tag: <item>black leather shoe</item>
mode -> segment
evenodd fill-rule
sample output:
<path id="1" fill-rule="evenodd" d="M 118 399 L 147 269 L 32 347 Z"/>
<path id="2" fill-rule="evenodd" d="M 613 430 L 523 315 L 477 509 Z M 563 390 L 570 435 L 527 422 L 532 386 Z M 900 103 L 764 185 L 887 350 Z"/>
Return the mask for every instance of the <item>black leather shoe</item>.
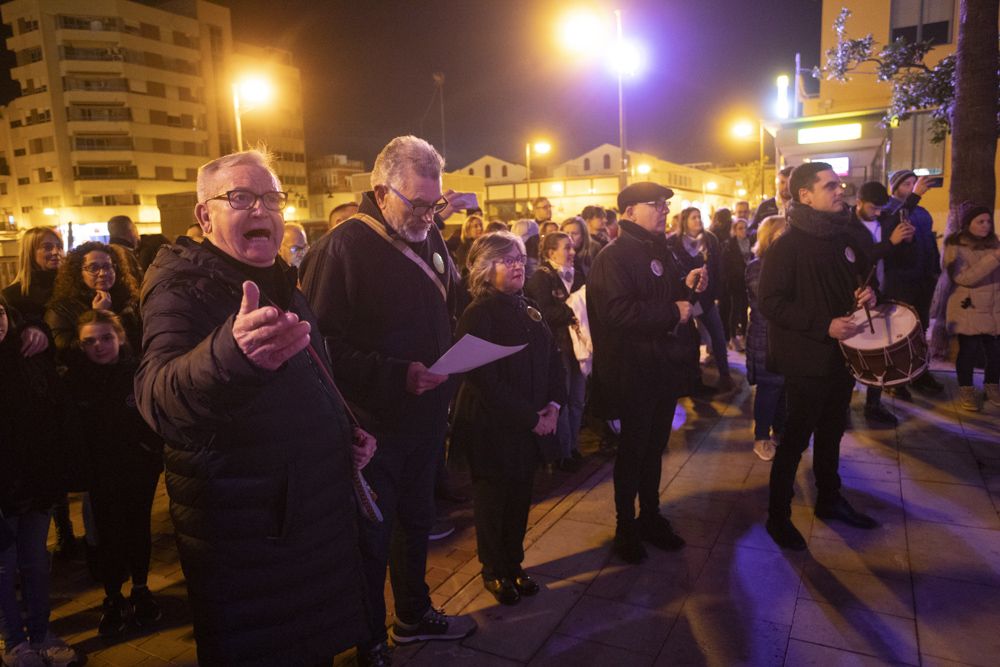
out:
<path id="1" fill-rule="evenodd" d="M 822 519 L 840 521 L 854 527 L 864 529 L 874 529 L 880 525 L 876 520 L 854 509 L 843 496 L 839 496 L 835 501 L 828 503 L 817 503 L 815 510 L 815 516 Z"/>
<path id="2" fill-rule="evenodd" d="M 929 371 L 926 372 L 911 383 L 911 387 L 923 393 L 931 395 L 940 395 L 944 389 L 943 385 L 938 382 Z"/>
<path id="3" fill-rule="evenodd" d="M 520 600 L 520 595 L 512 580 L 506 577 L 494 577 L 484 574 L 483 576 L 484 586 L 497 600 L 500 604 L 507 605 L 516 605 Z"/>
<path id="4" fill-rule="evenodd" d="M 570 457 L 565 457 L 567 458 L 560 459 L 556 465 L 559 470 L 565 472 L 577 472 L 581 467 L 581 462 L 577 459 Z"/>
<path id="5" fill-rule="evenodd" d="M 640 563 L 648 555 L 642 542 L 636 522 L 633 520 L 627 523 L 619 522 L 612 546 L 613 553 L 627 563 L 634 564 Z"/>
<path id="6" fill-rule="evenodd" d="M 802 551 L 806 549 L 807 545 L 805 540 L 801 534 L 793 524 L 789 518 L 772 518 L 767 519 L 766 530 L 776 544 L 782 548 L 795 551 Z"/>
<path id="7" fill-rule="evenodd" d="M 522 569 L 513 579 L 513 584 L 521 596 L 532 596 L 536 594 L 540 591 L 540 585 Z"/>
<path id="8" fill-rule="evenodd" d="M 866 405 L 864 409 L 864 415 L 866 419 L 888 424 L 894 426 L 898 425 L 898 419 L 894 414 L 879 403 L 872 405 Z"/>
<path id="9" fill-rule="evenodd" d="M 385 641 L 367 650 L 358 649 L 356 661 L 359 667 L 391 667 L 392 661 L 392 650 Z"/>
<path id="10" fill-rule="evenodd" d="M 651 517 L 639 516 L 639 530 L 641 538 L 650 544 L 666 551 L 675 551 L 684 547 L 686 542 L 672 530 L 672 527 L 668 520 L 661 515 L 657 514 Z"/>

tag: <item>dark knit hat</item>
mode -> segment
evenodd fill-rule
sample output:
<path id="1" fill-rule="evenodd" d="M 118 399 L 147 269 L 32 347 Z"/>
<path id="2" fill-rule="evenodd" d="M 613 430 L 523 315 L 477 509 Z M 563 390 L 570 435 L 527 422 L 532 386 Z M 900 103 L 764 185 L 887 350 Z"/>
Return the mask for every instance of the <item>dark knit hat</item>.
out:
<path id="1" fill-rule="evenodd" d="M 892 172 L 890 175 L 889 182 L 889 192 L 894 193 L 901 183 L 908 178 L 912 177 L 916 178 L 917 176 L 914 171 L 907 169 L 903 169 Z"/>
<path id="2" fill-rule="evenodd" d="M 889 201 L 890 197 L 888 192 L 882 183 L 875 181 L 871 181 L 865 183 L 860 187 L 857 200 L 879 206 L 883 206 Z"/>
<path id="3" fill-rule="evenodd" d="M 983 214 L 989 215 L 992 221 L 993 215 L 992 211 L 988 207 L 966 201 L 962 203 L 959 208 L 960 230 L 967 230 L 973 219 Z"/>
<path id="4" fill-rule="evenodd" d="M 653 182 L 641 182 L 631 184 L 621 191 L 617 198 L 617 204 L 619 211 L 624 211 L 626 207 L 640 203 L 644 203 L 656 201 L 661 198 L 668 200 L 673 197 L 674 193 L 671 189 Z"/>

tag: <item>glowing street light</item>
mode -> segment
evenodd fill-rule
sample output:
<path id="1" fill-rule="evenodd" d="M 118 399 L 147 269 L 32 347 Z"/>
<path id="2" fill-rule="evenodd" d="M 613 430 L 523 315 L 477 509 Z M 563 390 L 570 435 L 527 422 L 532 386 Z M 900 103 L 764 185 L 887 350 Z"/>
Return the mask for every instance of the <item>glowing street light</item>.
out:
<path id="1" fill-rule="evenodd" d="M 759 156 L 759 164 L 760 196 L 762 202 L 764 198 L 764 131 L 763 120 L 759 119 L 756 124 L 758 132 Z M 754 123 L 746 118 L 737 122 L 732 126 L 731 131 L 734 137 L 744 140 L 748 139 L 752 136 L 754 128 Z"/>
<path id="2" fill-rule="evenodd" d="M 781 75 L 776 78 L 777 98 L 775 106 L 775 111 L 778 118 L 787 119 L 790 114 L 790 109 L 788 97 L 789 77 L 786 75 Z"/>
<path id="3" fill-rule="evenodd" d="M 54 208 L 49 207 L 45 207 L 43 210 L 43 214 L 46 216 L 55 216 L 57 212 Z"/>
<path id="4" fill-rule="evenodd" d="M 532 154 L 541 155 L 545 155 L 552 151 L 552 146 L 548 141 L 540 140 L 534 143 L 528 142 L 525 145 L 526 171 L 526 198 L 530 205 L 531 198 L 530 187 L 531 179 L 531 160 Z"/>
<path id="5" fill-rule="evenodd" d="M 718 185 L 717 182 L 713 181 L 708 181 L 705 186 L 708 191 L 714 191 L 718 189 Z"/>
<path id="6" fill-rule="evenodd" d="M 636 170 L 638 174 L 643 175 L 648 175 L 651 171 L 651 165 L 643 163 L 637 166 Z"/>
<path id="7" fill-rule="evenodd" d="M 242 113 L 253 109 L 270 101 L 273 96 L 273 90 L 271 84 L 265 79 L 258 77 L 248 77 L 238 82 L 233 83 L 232 87 L 237 149 L 243 151 Z"/>
<path id="8" fill-rule="evenodd" d="M 593 53 L 593 45 L 602 43 L 605 37 L 606 27 L 603 21 L 592 11 L 577 9 L 565 15 L 558 26 L 558 38 L 563 47 L 568 51 L 583 54 Z"/>
<path id="9" fill-rule="evenodd" d="M 749 120 L 741 120 L 732 125 L 731 132 L 734 137 L 741 139 L 747 139 L 751 137 L 755 128 L 753 122 Z"/>

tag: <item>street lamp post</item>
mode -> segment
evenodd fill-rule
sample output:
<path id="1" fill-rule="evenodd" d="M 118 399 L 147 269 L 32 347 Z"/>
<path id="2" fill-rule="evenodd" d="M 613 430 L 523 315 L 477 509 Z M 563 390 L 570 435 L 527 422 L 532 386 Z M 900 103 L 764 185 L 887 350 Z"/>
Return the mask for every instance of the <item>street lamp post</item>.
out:
<path id="1" fill-rule="evenodd" d="M 758 134 L 759 161 L 758 168 L 760 184 L 760 200 L 763 201 L 765 192 L 764 187 L 765 172 L 764 165 L 764 121 L 758 118 L 756 123 Z M 747 139 L 752 136 L 753 130 L 753 122 L 748 120 L 742 120 L 733 125 L 732 130 L 732 134 L 738 138 L 743 139 Z"/>
<path id="2" fill-rule="evenodd" d="M 617 64 L 618 102 L 619 128 L 619 137 L 621 156 L 621 160 L 619 180 L 619 191 L 623 190 L 627 187 L 628 173 L 625 121 L 624 98 L 623 79 L 625 66 L 623 48 L 624 50 L 623 38 L 622 13 L 619 8 L 614 11 L 616 22 L 617 46 L 620 60 Z"/>
<path id="3" fill-rule="evenodd" d="M 252 109 L 254 104 L 258 105 L 267 102 L 271 97 L 271 87 L 265 80 L 257 78 L 250 78 L 239 82 L 233 83 L 232 88 L 237 150 L 241 153 L 244 149 L 243 142 L 242 115 L 245 111 Z M 252 106 L 246 106 L 246 102 L 250 102 Z"/>
<path id="4" fill-rule="evenodd" d="M 548 142 L 542 141 L 536 141 L 533 146 L 531 142 L 526 142 L 525 147 L 526 169 L 526 199 L 529 206 L 531 202 L 530 186 L 531 182 L 531 158 L 533 152 L 540 155 L 544 155 L 550 152 L 552 146 Z"/>

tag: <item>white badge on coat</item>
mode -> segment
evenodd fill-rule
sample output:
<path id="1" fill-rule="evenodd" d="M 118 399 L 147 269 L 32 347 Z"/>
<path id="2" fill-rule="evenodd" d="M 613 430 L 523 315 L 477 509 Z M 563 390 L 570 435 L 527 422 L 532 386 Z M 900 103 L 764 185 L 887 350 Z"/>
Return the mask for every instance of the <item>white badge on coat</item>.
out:
<path id="1" fill-rule="evenodd" d="M 540 311 L 533 307 L 528 306 L 526 310 L 529 317 L 535 322 L 541 322 L 542 318 Z"/>
<path id="2" fill-rule="evenodd" d="M 660 277 L 663 275 L 663 266 L 661 262 L 657 259 L 653 259 L 650 263 L 650 270 L 655 276 Z"/>
<path id="3" fill-rule="evenodd" d="M 445 270 L 445 265 L 442 257 L 439 253 L 435 252 L 432 257 L 434 267 L 439 274 L 444 274 Z"/>
<path id="4" fill-rule="evenodd" d="M 846 246 L 844 252 L 846 258 L 849 262 L 853 264 L 856 260 L 856 256 L 853 249 L 850 246 Z"/>

